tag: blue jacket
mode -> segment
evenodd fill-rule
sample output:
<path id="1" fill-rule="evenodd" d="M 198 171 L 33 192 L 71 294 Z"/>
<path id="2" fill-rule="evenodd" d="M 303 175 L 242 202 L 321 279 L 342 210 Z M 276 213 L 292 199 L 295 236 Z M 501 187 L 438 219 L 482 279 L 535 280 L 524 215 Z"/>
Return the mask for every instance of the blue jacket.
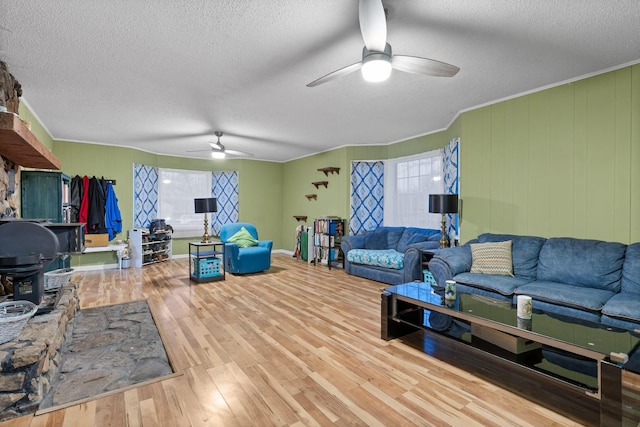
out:
<path id="1" fill-rule="evenodd" d="M 122 220 L 116 196 L 111 182 L 109 182 L 107 188 L 105 211 L 105 223 L 110 240 L 114 239 L 115 235 L 122 231 Z"/>

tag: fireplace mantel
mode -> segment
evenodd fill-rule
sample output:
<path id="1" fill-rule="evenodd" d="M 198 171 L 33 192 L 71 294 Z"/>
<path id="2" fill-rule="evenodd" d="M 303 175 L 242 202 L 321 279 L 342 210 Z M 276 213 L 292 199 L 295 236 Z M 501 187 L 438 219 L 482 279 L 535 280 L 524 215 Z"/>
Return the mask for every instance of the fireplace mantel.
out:
<path id="1" fill-rule="evenodd" d="M 17 115 L 9 112 L 0 112 L 0 154 L 8 159 L 21 166 L 26 167 L 42 169 L 52 169 L 57 170 L 61 169 L 61 161 L 43 144 L 36 137 L 24 124 Z"/>

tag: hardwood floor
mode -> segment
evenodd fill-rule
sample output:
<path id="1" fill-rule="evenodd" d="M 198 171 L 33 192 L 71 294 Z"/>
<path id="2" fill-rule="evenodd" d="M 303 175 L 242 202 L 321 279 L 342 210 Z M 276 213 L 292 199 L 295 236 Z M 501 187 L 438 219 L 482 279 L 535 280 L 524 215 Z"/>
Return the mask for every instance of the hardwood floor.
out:
<path id="1" fill-rule="evenodd" d="M 80 283 L 81 304 L 84 308 L 144 299 L 148 300 L 177 375 L 62 409 L 3 422 L 0 426 L 48 427 L 63 426 L 288 426 L 360 425 L 365 426 L 571 426 L 591 424 L 594 402 L 585 397 L 585 407 L 574 410 L 579 414 L 560 414 L 486 380 L 479 371 L 477 375 L 428 355 L 421 350 L 397 340 L 387 341 L 380 339 L 380 291 L 385 285 L 345 274 L 342 270 L 310 265 L 282 254 L 274 254 L 271 269 L 266 273 L 244 276 L 227 275 L 227 280 L 206 284 L 191 284 L 188 279 L 188 260 L 180 259 L 135 269 L 75 273 L 73 280 Z M 474 363 L 458 353 L 455 357 L 472 367 Z M 561 404 L 564 395 L 549 397 Z"/>

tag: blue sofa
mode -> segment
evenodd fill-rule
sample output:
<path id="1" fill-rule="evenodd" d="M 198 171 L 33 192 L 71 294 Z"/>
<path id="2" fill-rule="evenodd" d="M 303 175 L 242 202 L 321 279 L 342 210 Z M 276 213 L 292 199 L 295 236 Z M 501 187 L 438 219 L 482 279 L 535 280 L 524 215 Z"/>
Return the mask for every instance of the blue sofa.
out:
<path id="1" fill-rule="evenodd" d="M 552 238 L 486 233 L 462 246 L 439 250 L 429 263 L 429 269 L 438 284 L 443 286 L 446 279 L 454 279 L 457 283 L 457 289 L 462 292 L 472 293 L 515 302 L 517 295 L 528 295 L 532 297 L 534 309 L 579 319 L 600 322 L 607 325 L 632 330 L 640 329 L 640 243 L 626 245 L 621 243 L 563 237 Z M 473 261 L 471 243 L 511 242 L 512 274 L 487 274 L 471 272 Z"/>
<path id="2" fill-rule="evenodd" d="M 272 246 L 273 244 L 272 240 L 258 240 L 258 233 L 255 226 L 249 223 L 229 223 L 221 226 L 219 239 L 225 244 L 225 250 L 224 261 L 225 271 L 234 274 L 246 274 L 260 272 L 270 268 Z M 244 247 L 240 247 L 236 244 L 228 241 L 232 236 L 244 227 L 250 233 L 252 237 L 258 241 L 255 246 Z"/>
<path id="3" fill-rule="evenodd" d="M 374 230 L 362 232 L 356 235 L 342 237 L 341 246 L 344 256 L 344 268 L 347 273 L 376 281 L 394 285 L 423 279 L 422 250 L 438 250 L 441 236 L 441 230 L 407 227 L 387 227 L 383 226 Z"/>

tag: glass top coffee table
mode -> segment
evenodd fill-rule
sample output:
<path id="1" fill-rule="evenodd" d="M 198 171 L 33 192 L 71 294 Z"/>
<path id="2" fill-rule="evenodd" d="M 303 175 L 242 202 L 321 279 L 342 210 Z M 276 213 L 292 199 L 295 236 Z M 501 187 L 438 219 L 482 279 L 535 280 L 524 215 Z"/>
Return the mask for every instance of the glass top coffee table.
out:
<path id="1" fill-rule="evenodd" d="M 509 301 L 503 301 L 478 295 L 458 292 L 455 300 L 444 300 L 444 289 L 422 282 L 412 282 L 385 288 L 382 294 L 382 338 L 389 339 L 400 337 L 419 328 L 433 330 L 449 337 L 521 364 L 528 368 L 585 390 L 586 395 L 602 400 L 603 378 L 607 384 L 611 384 L 609 376 L 613 376 L 613 383 L 619 382 L 620 371 L 637 349 L 640 338 L 629 331 L 582 320 L 559 316 L 534 310 L 531 320 L 518 319 L 516 307 Z"/>

